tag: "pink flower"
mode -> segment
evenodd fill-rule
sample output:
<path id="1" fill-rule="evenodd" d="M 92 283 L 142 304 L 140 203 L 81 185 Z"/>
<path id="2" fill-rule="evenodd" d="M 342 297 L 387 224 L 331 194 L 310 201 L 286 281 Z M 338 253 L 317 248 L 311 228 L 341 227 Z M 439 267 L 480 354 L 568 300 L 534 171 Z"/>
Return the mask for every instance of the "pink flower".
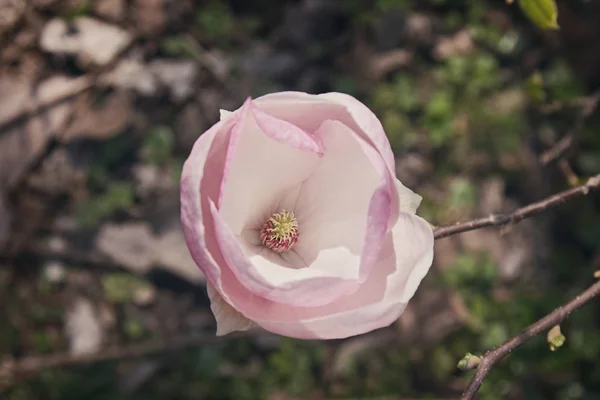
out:
<path id="1" fill-rule="evenodd" d="M 431 265 L 433 256 L 433 233 L 428 223 L 414 214 L 422 198 L 396 180 L 394 158 L 388 140 L 378 119 L 366 106 L 350 96 L 338 93 L 315 95 L 298 92 L 281 92 L 246 101 L 241 108 L 233 112 L 222 111 L 221 120 L 200 136 L 184 166 L 181 182 L 181 212 L 187 245 L 195 261 L 208 278 L 208 292 L 220 335 L 258 325 L 274 333 L 304 339 L 333 339 L 356 335 L 389 325 L 401 315 Z"/>

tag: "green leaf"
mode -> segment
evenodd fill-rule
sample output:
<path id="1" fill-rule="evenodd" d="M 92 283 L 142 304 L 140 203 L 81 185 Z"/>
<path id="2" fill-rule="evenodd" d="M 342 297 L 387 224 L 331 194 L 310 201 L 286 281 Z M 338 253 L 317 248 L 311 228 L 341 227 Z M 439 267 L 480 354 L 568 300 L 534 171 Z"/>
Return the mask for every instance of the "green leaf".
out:
<path id="1" fill-rule="evenodd" d="M 530 20 L 543 29 L 558 29 L 557 16 L 558 18 L 557 6 L 555 0 L 519 0 L 519 4 L 522 10 Z"/>

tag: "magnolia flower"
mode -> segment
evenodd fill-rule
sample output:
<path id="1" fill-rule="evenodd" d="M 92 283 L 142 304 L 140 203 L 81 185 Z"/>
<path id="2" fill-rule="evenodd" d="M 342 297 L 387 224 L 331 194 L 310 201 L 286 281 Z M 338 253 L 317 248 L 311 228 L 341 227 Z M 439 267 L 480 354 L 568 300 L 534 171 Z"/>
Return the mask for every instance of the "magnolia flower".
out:
<path id="1" fill-rule="evenodd" d="M 351 96 L 338 93 L 315 95 L 298 92 L 281 92 L 246 101 L 241 108 L 233 112 L 222 111 L 220 121 L 200 136 L 184 166 L 181 181 L 181 212 L 186 242 L 193 258 L 208 278 L 207 288 L 217 325 L 217 336 L 258 326 L 277 334 L 304 339 L 333 339 L 356 335 L 389 325 L 401 315 L 431 265 L 433 256 L 433 235 L 430 224 L 414 214 L 422 198 L 396 180 L 394 157 L 381 123 L 368 108 Z"/>

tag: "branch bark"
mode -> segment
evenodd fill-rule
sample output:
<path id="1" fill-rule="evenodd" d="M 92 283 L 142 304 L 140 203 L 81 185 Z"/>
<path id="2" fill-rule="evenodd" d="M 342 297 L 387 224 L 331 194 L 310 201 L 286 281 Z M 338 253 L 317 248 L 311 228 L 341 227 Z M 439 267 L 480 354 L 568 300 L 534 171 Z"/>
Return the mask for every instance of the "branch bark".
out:
<path id="1" fill-rule="evenodd" d="M 487 376 L 494 365 L 515 349 L 523 344 L 533 337 L 540 334 L 554 326 L 559 324 L 571 315 L 570 314 L 600 294 L 600 282 L 597 282 L 572 300 L 528 327 L 520 333 L 494 349 L 487 352 L 481 357 L 481 361 L 476 371 L 467 388 L 460 399 L 465 400 L 469 400 L 473 399 Z"/>
<path id="2" fill-rule="evenodd" d="M 434 230 L 434 236 L 436 240 L 453 235 L 464 232 L 491 226 L 500 226 L 510 224 L 515 224 L 527 218 L 564 203 L 571 199 L 586 195 L 590 192 L 595 190 L 600 189 L 600 174 L 588 179 L 588 181 L 584 184 L 553 195 L 539 201 L 520 208 L 509 214 L 494 214 L 487 217 L 481 218 L 446 226 L 439 227 Z"/>

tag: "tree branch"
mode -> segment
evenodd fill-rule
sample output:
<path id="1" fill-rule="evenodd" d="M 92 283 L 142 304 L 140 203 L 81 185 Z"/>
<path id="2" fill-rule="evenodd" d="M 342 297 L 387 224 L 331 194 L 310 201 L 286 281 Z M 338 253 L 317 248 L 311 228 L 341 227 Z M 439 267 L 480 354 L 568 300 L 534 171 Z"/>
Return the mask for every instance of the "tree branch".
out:
<path id="1" fill-rule="evenodd" d="M 487 217 L 481 218 L 446 226 L 439 227 L 434 230 L 434 238 L 438 239 L 464 232 L 491 226 L 500 226 L 510 224 L 515 224 L 527 218 L 553 207 L 563 204 L 570 199 L 586 195 L 590 192 L 595 190 L 600 189 L 600 174 L 589 179 L 586 183 L 571 189 L 558 193 L 539 201 L 520 208 L 509 214 L 494 214 Z"/>
<path id="2" fill-rule="evenodd" d="M 515 349 L 534 337 L 560 323 L 570 316 L 570 314 L 592 299 L 600 294 L 600 282 L 596 282 L 586 290 L 571 301 L 553 311 L 553 312 L 531 325 L 516 336 L 510 339 L 501 345 L 483 355 L 475 373 L 468 386 L 461 398 L 463 400 L 469 400 L 473 399 L 487 376 L 494 365 Z"/>
<path id="3" fill-rule="evenodd" d="M 15 361 L 10 359 L 0 363 L 0 392 L 5 388 L 11 386 L 15 382 L 28 377 L 44 369 L 63 367 L 68 367 L 118 359 L 137 358 L 158 353 L 181 350 L 189 347 L 201 345 L 215 345 L 230 340 L 257 334 L 254 332 L 238 332 L 222 337 L 218 337 L 213 334 L 200 334 L 184 335 L 166 340 L 151 340 L 146 342 L 104 349 L 97 353 L 76 356 L 69 353 L 61 353 L 50 355 L 25 357 Z"/>
<path id="4" fill-rule="evenodd" d="M 584 126 L 585 122 L 594 112 L 597 108 L 600 101 L 600 91 L 593 94 L 592 96 L 584 98 L 581 111 L 575 121 L 574 125 L 569 132 L 549 149 L 539 156 L 539 160 L 542 165 L 546 165 L 564 156 L 573 146 L 578 139 Z"/>

